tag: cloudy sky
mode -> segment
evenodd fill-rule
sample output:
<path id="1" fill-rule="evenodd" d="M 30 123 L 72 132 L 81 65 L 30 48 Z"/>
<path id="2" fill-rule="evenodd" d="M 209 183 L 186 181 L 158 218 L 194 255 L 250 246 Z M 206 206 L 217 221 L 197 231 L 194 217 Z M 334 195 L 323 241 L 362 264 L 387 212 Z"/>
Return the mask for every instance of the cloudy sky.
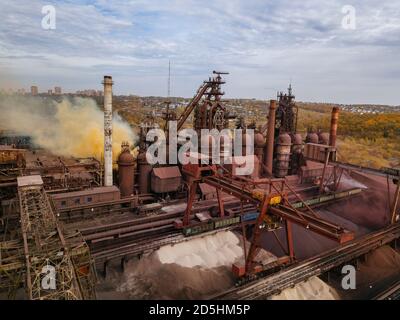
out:
<path id="1" fill-rule="evenodd" d="M 100 90 L 102 75 L 111 74 L 115 82 L 114 90 L 116 94 L 167 95 L 168 59 L 172 62 L 171 95 L 192 97 L 199 85 L 215 69 L 229 72 L 225 89 L 227 97 L 259 98 L 266 99 L 274 98 L 276 90 L 284 90 L 291 80 L 298 100 L 347 103 L 374 103 L 399 105 L 400 71 L 400 1 L 386 0 L 335 1 L 329 0 L 217 0 L 213 1 L 181 0 L 142 0 L 132 1 L 82 0 L 59 1 L 21 0 L 2 0 L 0 14 L 0 87 L 27 87 L 37 83 L 41 92 L 60 84 L 64 91 L 96 88 Z M 50 4 L 56 8 L 56 30 L 42 29 L 42 6 Z M 342 28 L 343 10 L 344 5 L 352 5 L 356 11 L 356 29 Z"/>

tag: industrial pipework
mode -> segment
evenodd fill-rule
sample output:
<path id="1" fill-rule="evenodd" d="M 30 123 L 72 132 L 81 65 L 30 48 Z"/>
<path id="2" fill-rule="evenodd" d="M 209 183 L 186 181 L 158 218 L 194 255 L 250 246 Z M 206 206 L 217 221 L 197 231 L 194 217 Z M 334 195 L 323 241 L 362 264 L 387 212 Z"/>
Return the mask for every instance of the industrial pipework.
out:
<path id="1" fill-rule="evenodd" d="M 334 107 L 332 110 L 331 119 L 331 123 L 329 141 L 329 145 L 333 147 L 336 147 L 336 143 L 337 131 L 339 115 L 339 109 L 338 107 Z"/>
<path id="2" fill-rule="evenodd" d="M 103 80 L 104 90 L 104 186 L 113 186 L 112 163 L 112 102 L 112 88 L 113 82 L 111 76 L 104 76 L 104 82 Z"/>
<path id="3" fill-rule="evenodd" d="M 270 103 L 268 121 L 267 142 L 265 155 L 264 160 L 265 158 L 265 165 L 267 169 L 267 173 L 272 176 L 273 172 L 273 163 L 274 141 L 275 126 L 276 106 L 276 100 L 270 100 Z"/>

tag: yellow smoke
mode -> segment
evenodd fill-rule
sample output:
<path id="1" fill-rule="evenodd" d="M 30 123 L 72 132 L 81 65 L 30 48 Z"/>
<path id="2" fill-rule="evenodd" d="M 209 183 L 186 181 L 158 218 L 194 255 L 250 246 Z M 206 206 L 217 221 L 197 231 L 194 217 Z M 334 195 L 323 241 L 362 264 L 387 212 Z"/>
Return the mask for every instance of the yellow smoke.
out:
<path id="1" fill-rule="evenodd" d="M 4 129 L 13 131 L 17 133 L 31 136 L 35 145 L 48 150 L 57 155 L 79 157 L 94 157 L 101 159 L 103 154 L 104 132 L 104 116 L 94 100 L 86 98 L 63 99 L 60 103 L 53 101 L 46 101 L 40 98 L 14 97 L 3 97 L 0 101 L 0 126 Z M 128 141 L 131 146 L 137 141 L 132 129 L 127 122 L 122 119 L 116 114 L 114 114 L 113 121 L 113 157 L 115 161 L 121 149 L 121 142 Z"/>

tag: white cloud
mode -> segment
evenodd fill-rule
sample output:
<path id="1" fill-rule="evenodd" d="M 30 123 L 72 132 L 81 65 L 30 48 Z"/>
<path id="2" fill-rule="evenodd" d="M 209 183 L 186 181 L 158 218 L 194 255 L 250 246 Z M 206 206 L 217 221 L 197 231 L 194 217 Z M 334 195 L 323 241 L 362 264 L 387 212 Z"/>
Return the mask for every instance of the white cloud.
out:
<path id="1" fill-rule="evenodd" d="M 168 59 L 172 59 L 174 83 L 173 94 L 191 96 L 203 79 L 215 68 L 231 71 L 225 92 L 230 96 L 265 98 L 273 92 L 263 88 L 284 89 L 291 77 L 295 83 L 299 98 L 309 100 L 329 100 L 343 102 L 376 102 L 398 104 L 395 88 L 399 85 L 399 63 L 395 57 L 399 55 L 400 3 L 388 0 L 377 1 L 373 0 L 354 3 L 357 14 L 357 29 L 353 31 L 341 29 L 342 14 L 341 9 L 348 1 L 309 1 L 224 0 L 209 2 L 190 0 L 114 1 L 98 0 L 85 5 L 78 1 L 57 1 L 57 30 L 45 31 L 40 28 L 41 15 L 40 10 L 45 1 L 4 1 L 0 17 L 0 67 L 8 74 L 15 74 L 24 86 L 39 80 L 43 86 L 48 86 L 55 82 L 60 83 L 67 89 L 74 90 L 87 86 L 97 86 L 103 73 L 111 73 L 117 80 L 116 92 L 165 95 L 167 64 Z"/>

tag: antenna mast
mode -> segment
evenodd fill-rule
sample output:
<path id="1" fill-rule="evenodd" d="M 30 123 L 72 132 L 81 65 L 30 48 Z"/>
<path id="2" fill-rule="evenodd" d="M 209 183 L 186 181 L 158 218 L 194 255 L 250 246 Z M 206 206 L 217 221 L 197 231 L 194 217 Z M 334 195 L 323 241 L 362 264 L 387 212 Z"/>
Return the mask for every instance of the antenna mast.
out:
<path id="1" fill-rule="evenodd" d="M 170 70 L 170 61 L 169 59 L 168 72 L 168 98 L 170 98 L 170 75 L 171 77 Z"/>

